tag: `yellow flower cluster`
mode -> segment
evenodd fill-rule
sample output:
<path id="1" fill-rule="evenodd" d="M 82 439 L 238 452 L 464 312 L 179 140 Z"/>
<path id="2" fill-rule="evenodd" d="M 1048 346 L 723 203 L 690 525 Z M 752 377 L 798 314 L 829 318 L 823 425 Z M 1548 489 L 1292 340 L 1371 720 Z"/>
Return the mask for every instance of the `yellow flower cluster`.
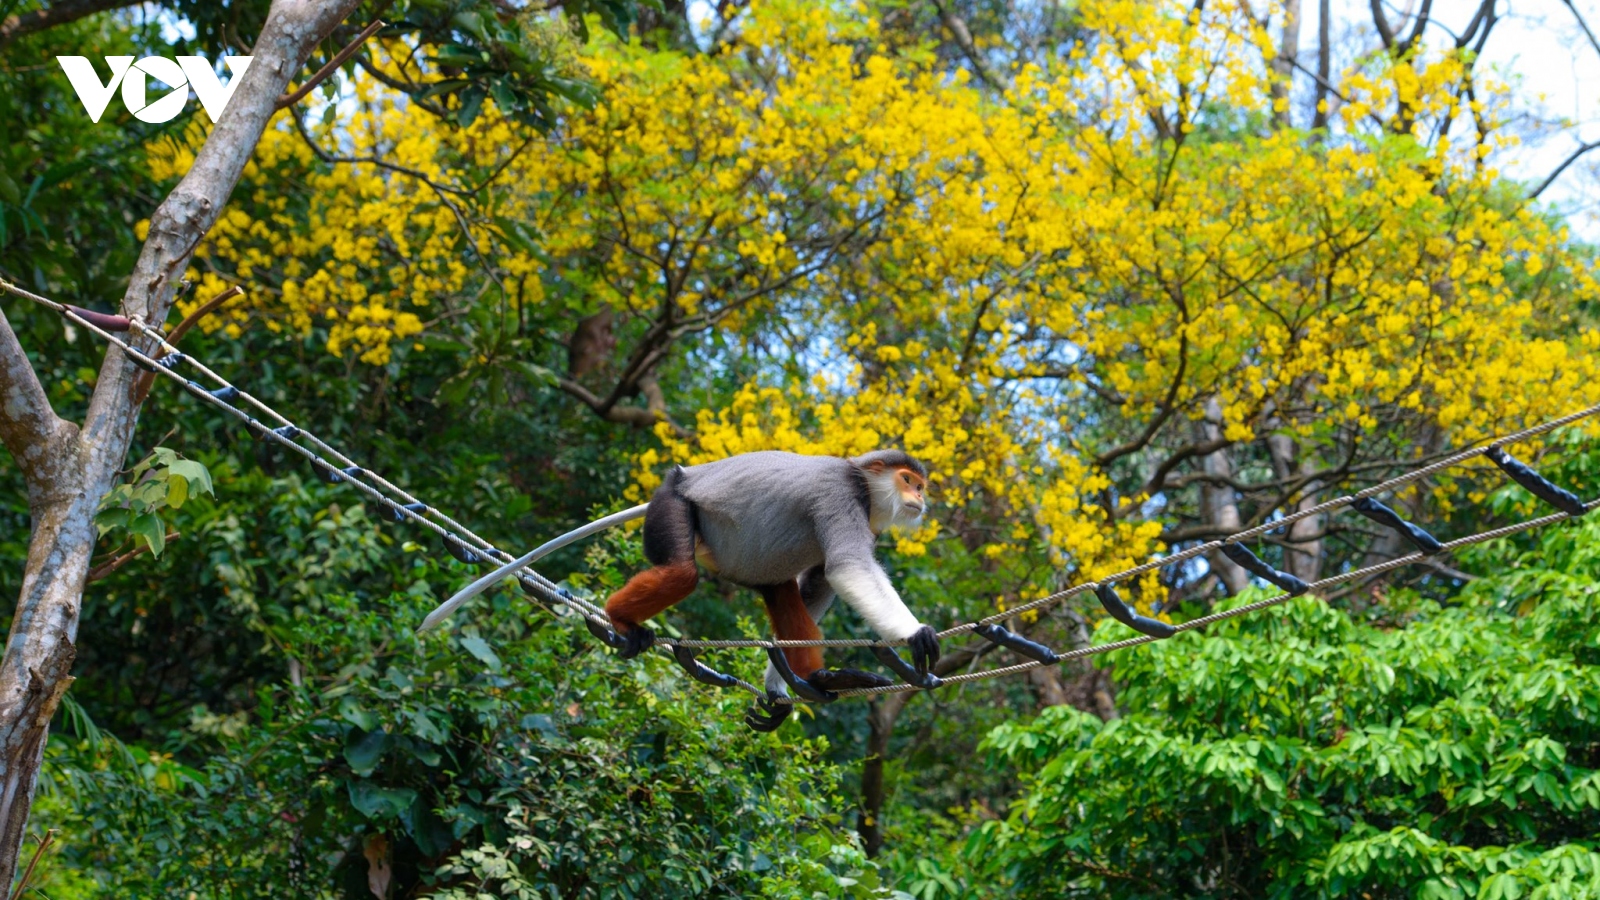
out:
<path id="1" fill-rule="evenodd" d="M 983 526 L 981 551 L 1025 598 L 1050 587 L 1039 560 L 1090 579 L 1162 550 L 1145 498 L 1095 457 L 1120 436 L 1105 409 L 1136 425 L 1169 408 L 1196 418 L 1202 398 L 1218 399 L 1227 438 L 1247 442 L 1268 426 L 1310 442 L 1392 426 L 1406 417 L 1444 429 L 1454 445 L 1600 400 L 1600 335 L 1551 322 L 1600 293 L 1592 266 L 1575 256 L 1562 229 L 1515 199 L 1487 160 L 1497 144 L 1497 91 L 1486 85 L 1472 110 L 1486 137 L 1469 148 L 1427 138 L 1442 120 L 1465 114 L 1455 89 L 1467 75 L 1459 57 L 1375 58 L 1347 77 L 1341 133 L 1321 139 L 1271 127 L 1271 43 L 1242 0 L 1205 4 L 1101 0 L 1080 3 L 1084 26 L 1098 36 L 1051 68 L 1018 70 L 1004 103 L 878 44 L 874 24 L 832 4 L 770 0 L 752 5 L 736 52 L 687 56 L 599 37 L 582 59 L 604 98 L 592 111 L 572 110 L 555 137 L 531 140 L 491 110 L 468 129 L 451 129 L 369 80 L 357 79 L 350 116 L 313 132 L 328 153 L 364 162 L 321 163 L 283 116 L 263 141 L 236 202 L 207 241 L 195 279 L 220 270 L 246 282 L 252 304 L 235 315 L 297 333 L 326 328 L 328 350 L 382 365 L 397 342 L 478 303 L 499 302 L 653 317 L 666 307 L 683 333 L 717 330 L 729 343 L 766 346 L 791 323 L 805 334 L 806 362 L 779 363 L 716 410 L 700 410 L 690 441 L 660 428 L 661 448 L 639 458 L 636 497 L 654 488 L 659 467 L 767 448 L 841 455 L 899 445 L 931 465 L 937 503 Z M 182 172 L 197 134 L 157 152 L 155 163 Z M 900 539 L 902 553 L 924 553 L 938 525 Z M 416 62 L 390 62 L 396 75 L 426 81 Z M 473 200 L 453 190 L 491 181 Z M 413 58 L 394 44 L 389 60 Z"/>

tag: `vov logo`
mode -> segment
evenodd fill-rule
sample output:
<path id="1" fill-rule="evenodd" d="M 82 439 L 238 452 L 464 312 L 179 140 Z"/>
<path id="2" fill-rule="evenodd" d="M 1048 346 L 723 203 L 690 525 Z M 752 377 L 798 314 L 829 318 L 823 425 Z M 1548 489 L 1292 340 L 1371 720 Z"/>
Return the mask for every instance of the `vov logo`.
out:
<path id="1" fill-rule="evenodd" d="M 200 56 L 179 56 L 176 60 L 160 57 L 147 57 L 137 60 L 132 56 L 111 56 L 105 58 L 111 73 L 110 81 L 102 84 L 91 60 L 82 56 L 57 56 L 58 60 L 91 120 L 97 124 L 120 83 L 122 102 L 137 119 L 150 123 L 166 123 L 181 113 L 188 101 L 188 89 L 192 88 L 212 121 L 218 121 L 236 86 L 249 67 L 252 57 L 224 57 L 224 63 L 232 74 L 227 86 L 222 84 L 211 64 Z M 171 87 L 170 93 L 147 103 L 147 77 L 158 79 Z"/>

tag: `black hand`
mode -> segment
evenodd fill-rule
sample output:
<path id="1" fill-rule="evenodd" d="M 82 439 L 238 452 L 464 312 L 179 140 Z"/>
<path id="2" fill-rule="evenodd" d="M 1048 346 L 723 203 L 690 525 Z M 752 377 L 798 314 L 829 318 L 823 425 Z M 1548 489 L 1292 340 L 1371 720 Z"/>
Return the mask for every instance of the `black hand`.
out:
<path id="1" fill-rule="evenodd" d="M 631 659 L 653 646 L 655 639 L 653 631 L 643 625 L 632 625 L 623 636 L 625 645 L 618 656 L 623 659 Z"/>
<path id="2" fill-rule="evenodd" d="M 769 700 L 757 700 L 755 705 L 749 708 L 745 715 L 745 723 L 756 732 L 769 733 L 779 728 L 792 711 L 793 705 L 775 702 L 777 694 L 769 692 Z"/>
<path id="3" fill-rule="evenodd" d="M 937 662 L 941 654 L 936 632 L 929 626 L 923 625 L 908 638 L 908 645 L 912 653 L 913 665 L 919 675 L 927 675 L 933 664 Z"/>

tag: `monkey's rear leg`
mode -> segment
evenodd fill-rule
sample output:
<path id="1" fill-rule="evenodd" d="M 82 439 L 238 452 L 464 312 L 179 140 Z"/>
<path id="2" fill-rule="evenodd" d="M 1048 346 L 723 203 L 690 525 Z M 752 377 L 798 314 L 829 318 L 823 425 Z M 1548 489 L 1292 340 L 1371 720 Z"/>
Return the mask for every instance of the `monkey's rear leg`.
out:
<path id="1" fill-rule="evenodd" d="M 695 587 L 698 577 L 694 556 L 695 541 L 692 506 L 676 491 L 681 468 L 669 472 L 652 498 L 646 511 L 643 537 L 645 555 L 654 567 L 638 574 L 607 600 L 605 610 L 614 627 L 627 643 L 619 654 L 624 660 L 636 656 L 654 643 L 654 633 L 641 623 L 685 598 Z"/>
<path id="2" fill-rule="evenodd" d="M 638 574 L 606 601 L 605 610 L 614 627 L 628 644 L 618 654 L 625 659 L 633 658 L 654 644 L 654 633 L 641 623 L 689 596 L 698 581 L 698 574 L 692 559 L 685 563 L 657 566 Z"/>
<path id="3" fill-rule="evenodd" d="M 830 670 L 823 668 L 823 655 L 820 647 L 792 647 L 783 649 L 783 655 L 796 677 L 823 691 L 893 685 L 892 680 L 876 674 L 853 669 Z M 823 636 L 807 608 L 797 581 L 793 581 L 761 589 L 775 635 L 779 640 L 819 640 Z"/>

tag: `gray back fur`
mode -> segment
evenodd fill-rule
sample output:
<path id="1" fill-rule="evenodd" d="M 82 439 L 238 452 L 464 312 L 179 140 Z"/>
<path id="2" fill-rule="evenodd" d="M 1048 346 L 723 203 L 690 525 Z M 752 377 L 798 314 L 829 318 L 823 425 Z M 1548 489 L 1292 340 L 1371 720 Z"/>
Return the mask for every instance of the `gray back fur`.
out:
<path id="1" fill-rule="evenodd" d="M 874 537 L 870 531 L 865 483 L 854 461 L 836 457 L 808 456 L 778 451 L 758 451 L 683 469 L 677 492 L 695 506 L 697 528 L 721 576 L 735 583 L 748 586 L 780 584 L 825 561 L 830 569 L 843 562 L 871 562 Z"/>

